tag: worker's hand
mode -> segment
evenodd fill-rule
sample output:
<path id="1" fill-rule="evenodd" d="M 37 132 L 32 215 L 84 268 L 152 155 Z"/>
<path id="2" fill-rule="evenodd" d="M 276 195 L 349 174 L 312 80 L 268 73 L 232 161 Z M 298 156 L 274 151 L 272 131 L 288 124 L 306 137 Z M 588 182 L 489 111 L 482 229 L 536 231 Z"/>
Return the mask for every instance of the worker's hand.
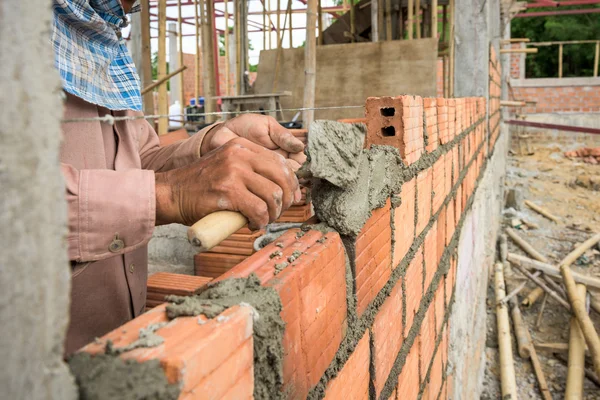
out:
<path id="1" fill-rule="evenodd" d="M 292 203 L 300 200 L 301 194 L 297 178 L 283 156 L 242 138 L 238 137 L 208 153 L 197 162 L 182 168 L 172 170 L 162 173 L 156 173 L 156 224 L 177 223 L 191 225 L 212 212 L 224 210 L 239 211 L 249 220 L 249 229 L 260 229 L 277 219 Z"/>
<path id="2" fill-rule="evenodd" d="M 240 137 L 245 138 L 252 142 L 274 151 L 285 157 L 291 168 L 295 171 L 303 164 L 306 159 L 303 143 L 292 135 L 288 130 L 283 127 L 272 117 L 258 114 L 244 114 L 227 121 L 211 130 L 204 139 L 201 148 L 201 156 L 219 147 L 233 139 Z"/>

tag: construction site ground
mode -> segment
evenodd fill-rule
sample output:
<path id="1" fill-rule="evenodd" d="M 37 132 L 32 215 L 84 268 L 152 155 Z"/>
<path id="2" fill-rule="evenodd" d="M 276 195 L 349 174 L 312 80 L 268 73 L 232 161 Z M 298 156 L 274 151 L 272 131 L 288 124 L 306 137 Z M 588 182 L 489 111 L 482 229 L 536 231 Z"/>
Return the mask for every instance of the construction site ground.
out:
<path id="1" fill-rule="evenodd" d="M 520 149 L 513 139 L 512 151 L 509 156 L 505 190 L 514 189 L 517 193 L 517 208 L 505 208 L 503 212 L 504 226 L 513 226 L 522 237 L 556 265 L 576 246 L 591 236 L 591 231 L 600 231 L 600 187 L 594 184 L 600 175 L 600 165 L 587 164 L 578 159 L 565 158 L 563 152 L 580 147 L 585 144 L 559 145 L 554 143 L 530 144 L 528 149 Z M 531 308 L 519 307 L 535 343 L 568 343 L 570 313 L 549 296 L 538 328 L 536 324 L 542 303 L 541 298 Z M 483 399 L 501 399 L 500 382 L 500 365 L 496 324 L 494 282 L 492 276 L 488 288 L 487 311 L 486 370 L 483 385 Z M 567 352 L 560 353 L 537 350 L 551 394 L 554 399 L 563 398 L 566 384 L 567 367 L 565 362 L 567 358 Z M 525 399 L 542 399 L 530 360 L 520 358 L 516 350 L 515 339 L 513 333 L 513 352 L 519 397 Z M 600 251 L 596 248 L 590 250 L 573 265 L 573 271 L 600 278 Z M 555 223 L 538 214 L 523 204 L 523 200 L 529 200 L 545 208 L 560 219 L 560 223 Z M 600 399 L 600 388 L 585 377 L 584 382 L 584 399 Z M 524 279 L 520 272 L 513 268 L 511 275 L 506 277 L 507 285 L 514 287 Z M 527 255 L 508 238 L 509 252 Z M 528 282 L 527 286 L 519 295 L 519 304 L 535 284 Z M 590 314 L 597 329 L 600 329 L 600 315 L 592 310 Z M 519 220 L 536 223 L 540 228 L 526 230 L 525 224 L 519 225 Z"/>

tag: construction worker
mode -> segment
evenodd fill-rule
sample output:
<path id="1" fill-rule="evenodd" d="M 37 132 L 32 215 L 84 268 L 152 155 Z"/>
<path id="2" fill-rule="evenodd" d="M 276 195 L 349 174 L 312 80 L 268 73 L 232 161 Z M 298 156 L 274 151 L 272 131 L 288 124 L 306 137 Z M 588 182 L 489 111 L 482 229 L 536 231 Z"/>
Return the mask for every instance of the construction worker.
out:
<path id="1" fill-rule="evenodd" d="M 172 223 L 192 224 L 209 213 L 220 210 L 238 210 L 247 217 L 251 229 L 261 228 L 275 219 L 302 195 L 294 172 L 304 160 L 303 144 L 271 118 L 259 115 L 246 115 L 207 127 L 188 139 L 165 147 L 159 147 L 158 135 L 145 119 L 118 120 L 111 124 L 100 121 L 98 117 L 133 117 L 142 115 L 139 80 L 119 29 L 127 25 L 126 14 L 139 9 L 134 0 L 53 0 L 54 17 L 51 40 L 55 55 L 55 65 L 60 75 L 65 96 L 61 163 L 66 183 L 66 196 L 68 204 L 68 253 L 72 268 L 70 323 L 66 343 L 67 355 L 94 339 L 116 328 L 144 311 L 147 279 L 147 244 L 156 225 Z"/>

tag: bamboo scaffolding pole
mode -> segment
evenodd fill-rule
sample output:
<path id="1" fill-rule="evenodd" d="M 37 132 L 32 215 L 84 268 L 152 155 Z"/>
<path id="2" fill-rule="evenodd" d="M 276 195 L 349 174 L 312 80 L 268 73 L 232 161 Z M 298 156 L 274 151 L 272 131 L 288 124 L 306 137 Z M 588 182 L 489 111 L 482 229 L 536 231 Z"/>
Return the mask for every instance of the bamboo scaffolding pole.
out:
<path id="1" fill-rule="evenodd" d="M 436 0 L 431 0 L 431 37 L 433 38 L 437 38 L 438 36 L 438 1 Z"/>
<path id="2" fill-rule="evenodd" d="M 398 40 L 400 40 L 404 39 L 404 17 L 403 8 L 399 6 L 398 13 Z"/>
<path id="3" fill-rule="evenodd" d="M 144 95 L 165 82 L 184 71 L 188 67 L 186 66 L 182 66 L 176 70 L 166 75 L 160 79 L 146 87 L 141 91 L 141 94 Z"/>
<path id="4" fill-rule="evenodd" d="M 263 49 L 266 50 L 267 48 L 267 29 L 266 16 L 267 16 L 266 12 L 265 3 L 263 2 L 262 22 L 263 32 Z M 227 17 L 226 20 L 227 22 Z"/>
<path id="5" fill-rule="evenodd" d="M 570 320 L 569 339 L 569 344 L 568 367 L 565 395 L 565 399 L 583 399 L 583 390 L 585 363 L 585 340 L 578 323 L 576 317 L 572 316 Z M 578 298 L 585 303 L 586 287 L 581 284 L 576 285 Z"/>
<path id="6" fill-rule="evenodd" d="M 598 72 L 600 59 L 600 41 L 596 41 L 595 50 L 594 63 L 593 76 L 596 77 L 598 76 Z"/>
<path id="7" fill-rule="evenodd" d="M 522 107 L 526 106 L 526 102 L 522 101 L 517 101 L 501 100 L 500 102 L 500 106 L 503 107 Z"/>
<path id="8" fill-rule="evenodd" d="M 530 39 L 528 38 L 512 38 L 508 39 L 504 39 L 500 40 L 500 43 L 501 45 L 513 43 L 526 43 L 530 42 Z"/>
<path id="9" fill-rule="evenodd" d="M 559 267 L 568 296 L 570 303 L 586 342 L 590 350 L 596 375 L 600 377 L 600 339 L 587 312 L 584 300 L 580 299 L 577 293 L 577 287 L 570 269 L 570 265 L 574 262 L 590 248 L 600 241 L 600 232 L 590 238 L 567 255 L 560 264 Z"/>
<path id="10" fill-rule="evenodd" d="M 307 0 L 307 22 L 306 31 L 305 54 L 305 66 L 304 70 L 305 74 L 305 79 L 303 105 L 304 108 L 314 108 L 315 102 L 316 65 L 316 35 L 317 0 Z M 303 123 L 307 130 L 314 119 L 314 110 L 307 110 L 303 112 Z"/>
<path id="11" fill-rule="evenodd" d="M 290 4 L 289 14 L 288 19 L 289 17 L 289 47 L 290 49 L 293 48 L 293 15 L 291 6 Z"/>
<path id="12" fill-rule="evenodd" d="M 558 294 L 544 283 L 541 279 L 535 277 L 528 271 L 523 267 L 515 263 L 516 268 L 527 277 L 535 283 L 542 289 L 547 293 L 560 304 L 568 310 L 572 309 L 567 302 Z"/>
<path id="13" fill-rule="evenodd" d="M 407 39 L 412 41 L 414 34 L 414 0 L 408 0 L 407 13 Z"/>
<path id="14" fill-rule="evenodd" d="M 510 326 L 507 305 L 497 302 L 496 309 L 498 336 L 498 340 L 500 356 L 501 380 L 501 384 L 502 398 L 509 398 L 512 400 L 518 399 L 517 395 L 515 374 L 511 340 Z M 502 263 L 495 263 L 495 290 L 496 300 L 500 299 L 505 297 L 505 285 L 503 273 L 503 267 Z"/>
<path id="15" fill-rule="evenodd" d="M 518 302 L 516 298 L 510 300 L 511 314 L 515 331 L 515 335 L 517 342 L 517 347 L 520 357 L 525 358 L 529 358 L 532 363 L 542 396 L 546 400 L 552 400 L 545 376 L 538 357 L 528 328 L 526 324 L 523 320 L 521 312 L 518 306 Z"/>
<path id="16" fill-rule="evenodd" d="M 317 23 L 318 29 L 318 45 L 321 46 L 323 45 L 323 15 L 322 11 L 321 0 L 317 0 L 318 2 L 318 25 Z"/>
<path id="17" fill-rule="evenodd" d="M 271 11 L 271 0 L 264 0 L 266 3 L 267 7 L 266 11 L 268 18 L 268 25 L 269 39 L 268 41 L 269 49 L 272 49 L 272 30 Z"/>
<path id="18" fill-rule="evenodd" d="M 536 204 L 528 200 L 525 200 L 524 202 L 526 206 L 530 208 L 537 213 L 542 215 L 547 218 L 551 221 L 558 223 L 558 217 L 557 217 L 553 215 L 547 210 L 543 207 L 539 206 Z"/>
<path id="19" fill-rule="evenodd" d="M 278 50 L 281 44 L 279 39 L 281 32 L 281 22 L 280 17 L 281 11 L 280 4 L 281 0 L 277 0 L 277 7 L 276 12 L 277 10 L 276 19 L 276 28 L 277 46 Z"/>
<path id="20" fill-rule="evenodd" d="M 279 73 L 283 48 L 282 41 L 283 43 L 283 36 L 286 28 L 287 18 L 288 12 L 291 10 L 292 0 L 288 0 L 286 15 L 284 22 L 283 28 L 281 32 L 281 36 L 277 38 L 278 42 L 276 58 L 274 75 L 273 80 L 272 92 L 276 92 L 279 80 Z"/>
<path id="21" fill-rule="evenodd" d="M 195 62 L 194 85 L 194 98 L 196 102 L 198 102 L 200 90 L 200 78 L 199 80 L 200 72 L 200 31 L 198 9 L 198 0 L 194 0 L 195 26 L 195 43 L 196 51 Z"/>
<path id="22" fill-rule="evenodd" d="M 143 76 L 142 88 L 152 84 L 152 63 L 150 29 L 150 15 L 149 0 L 142 0 L 141 4 L 140 19 L 141 24 L 142 58 L 142 78 Z M 154 106 L 154 98 L 153 93 L 148 93 L 143 98 L 143 103 L 144 113 L 147 115 L 151 115 L 155 113 Z"/>
<path id="23" fill-rule="evenodd" d="M 385 39 L 389 41 L 389 40 L 393 40 L 392 31 L 392 7 L 391 0 L 385 0 L 385 17 L 386 35 Z"/>
<path id="24" fill-rule="evenodd" d="M 229 13 L 228 8 L 229 0 L 224 0 L 225 27 L 224 39 L 225 55 L 225 95 L 228 96 L 230 95 L 230 59 L 229 54 L 230 56 L 229 41 Z M 263 15 L 263 23 L 264 21 L 264 13 Z M 263 44 L 263 50 L 265 47 L 263 42 Z"/>
<path id="25" fill-rule="evenodd" d="M 522 290 L 526 285 L 528 281 L 529 280 L 525 280 L 520 284 L 513 290 L 504 298 L 499 301 L 506 303 L 511 299 L 520 293 Z M 541 271 L 537 271 L 532 275 L 536 277 L 537 277 L 541 275 Z M 526 306 L 530 304 L 526 303 L 528 304 L 522 304 Z M 505 266 L 505 271 L 506 269 L 506 264 Z M 525 303 L 525 301 L 522 302 Z M 506 263 L 509 264 L 511 263 Z"/>
<path id="26" fill-rule="evenodd" d="M 560 44 L 559 47 L 558 66 L 558 77 L 561 78 L 563 77 L 563 44 Z"/>
<path id="27" fill-rule="evenodd" d="M 553 277 L 561 278 L 561 274 L 559 269 L 552 265 L 534 260 L 527 257 L 512 253 L 509 252 L 508 257 L 508 261 L 512 263 L 513 265 L 518 264 L 526 268 L 533 269 L 543 272 L 547 275 Z M 592 287 L 596 289 L 600 289 L 600 279 L 584 275 L 584 274 L 573 272 L 571 274 L 575 282 L 584 284 L 589 287 Z"/>
<path id="28" fill-rule="evenodd" d="M 544 290 L 539 287 L 536 287 L 528 293 L 524 299 L 521 304 L 525 307 L 530 307 L 544 294 Z"/>
<path id="29" fill-rule="evenodd" d="M 415 19 L 416 38 L 419 39 L 421 38 L 421 23 L 422 25 L 421 16 L 421 0 L 416 0 L 415 3 L 414 17 Z"/>
<path id="30" fill-rule="evenodd" d="M 526 54 L 535 54 L 539 51 L 538 50 L 537 48 L 517 48 L 513 49 L 500 49 L 500 54 L 523 53 Z"/>
<path id="31" fill-rule="evenodd" d="M 511 309 L 510 311 L 514 327 L 518 353 L 521 358 L 529 358 L 531 354 L 531 350 L 532 346 L 531 340 L 528 336 L 526 327 L 520 310 L 517 301 L 514 297 L 509 303 Z"/>
<path id="32" fill-rule="evenodd" d="M 595 374 L 595 373 L 588 368 L 584 368 L 584 374 L 587 379 L 595 385 L 600 388 L 600 380 Z M 553 353 L 554 357 L 561 362 L 566 366 L 568 366 L 568 359 L 564 357 L 561 353 Z"/>
<path id="33" fill-rule="evenodd" d="M 178 48 L 179 66 L 184 67 L 183 46 L 182 18 L 182 11 L 181 0 L 177 0 L 178 12 L 178 19 L 177 23 L 178 35 Z M 184 76 L 182 73 L 179 77 L 179 90 L 180 88 L 179 98 L 182 114 L 185 106 L 185 102 L 184 98 L 185 96 L 184 81 Z"/>
<path id="34" fill-rule="evenodd" d="M 549 297 L 547 293 L 545 293 L 543 298 L 542 302 L 536 321 L 535 325 L 536 329 L 539 329 L 543 316 L 543 315 L 546 305 L 548 297 Z"/>
<path id="35" fill-rule="evenodd" d="M 212 28 L 212 5 L 214 0 L 199 0 L 200 8 L 200 15 L 202 26 L 202 56 L 203 84 L 205 101 L 204 104 L 206 113 L 212 113 L 216 111 L 216 87 L 215 58 L 213 40 L 214 31 Z M 208 114 L 205 118 L 206 123 L 213 123 L 216 117 Z"/>
<path id="36" fill-rule="evenodd" d="M 548 259 L 540 253 L 531 245 L 517 234 L 512 228 L 506 228 L 506 233 L 519 247 L 533 258 L 541 262 L 548 263 Z"/>
<path id="37" fill-rule="evenodd" d="M 167 75 L 166 52 L 166 0 L 159 0 L 158 7 L 158 26 L 159 30 L 158 37 L 158 64 L 157 68 L 158 72 L 158 81 L 163 83 L 158 85 L 158 113 L 163 115 L 168 114 L 168 98 L 166 80 Z M 158 134 L 161 135 L 168 133 L 168 126 L 169 122 L 167 118 L 161 118 L 158 122 Z"/>
<path id="38" fill-rule="evenodd" d="M 385 1 L 383 0 L 371 0 L 377 2 L 377 7 L 378 35 L 378 41 L 384 41 L 385 31 L 384 11 L 385 5 Z"/>
<path id="39" fill-rule="evenodd" d="M 242 23 L 241 20 L 241 6 L 242 0 L 234 0 L 234 27 L 236 51 L 236 55 L 235 59 L 236 65 L 235 73 L 236 71 L 235 88 L 235 95 L 243 95 L 243 90 L 242 86 L 243 82 L 242 77 L 242 62 L 241 39 L 242 41 L 241 28 Z M 269 46 L 271 46 L 270 34 L 269 36 Z M 269 28 L 270 26 L 270 20 L 269 22 Z"/>
<path id="40" fill-rule="evenodd" d="M 350 0 L 350 26 L 351 42 L 355 42 L 356 40 L 356 10 L 355 5 L 353 0 Z"/>

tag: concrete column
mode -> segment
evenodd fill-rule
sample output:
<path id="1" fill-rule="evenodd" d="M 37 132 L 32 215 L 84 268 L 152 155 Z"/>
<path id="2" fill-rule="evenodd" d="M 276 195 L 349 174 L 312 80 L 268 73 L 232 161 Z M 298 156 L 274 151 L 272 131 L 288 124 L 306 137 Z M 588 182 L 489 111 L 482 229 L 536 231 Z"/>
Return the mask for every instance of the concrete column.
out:
<path id="1" fill-rule="evenodd" d="M 174 23 L 168 23 L 167 28 L 169 52 L 169 72 L 172 72 L 176 70 L 180 67 L 179 63 L 178 48 L 178 34 L 173 32 L 177 32 L 177 24 L 173 22 Z M 180 77 L 181 76 L 177 75 L 169 80 L 170 84 L 170 92 L 169 103 L 170 105 L 175 103 L 175 101 L 179 101 L 180 87 Z"/>
<path id="2" fill-rule="evenodd" d="M 66 249 L 67 220 L 64 183 L 59 166 L 59 150 L 61 133 L 59 121 L 62 115 L 60 82 L 54 67 L 54 58 L 50 38 L 52 11 L 48 0 L 22 0 L 0 4 L 0 38 L 0 76 L 0 210 L 0 269 L 0 322 L 2 333 L 0 337 L 0 386 L 3 399 L 76 399 L 75 384 L 63 360 L 63 343 L 68 322 L 70 271 Z"/>
<path id="3" fill-rule="evenodd" d="M 454 14 L 455 22 L 455 63 L 454 92 L 456 97 L 483 96 L 487 98 L 489 89 L 489 46 L 492 41 L 500 38 L 500 11 L 499 0 L 466 0 L 464 1 L 456 1 L 456 10 Z"/>

